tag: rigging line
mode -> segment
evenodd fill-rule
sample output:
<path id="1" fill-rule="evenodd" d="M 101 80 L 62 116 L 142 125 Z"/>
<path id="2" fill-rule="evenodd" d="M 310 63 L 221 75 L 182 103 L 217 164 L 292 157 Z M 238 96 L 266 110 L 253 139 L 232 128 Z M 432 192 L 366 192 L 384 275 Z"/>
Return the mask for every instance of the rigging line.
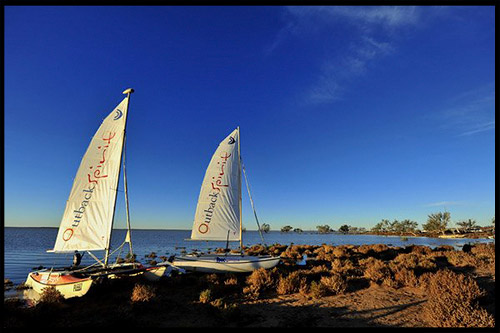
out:
<path id="1" fill-rule="evenodd" d="M 98 265 L 99 264 L 103 265 L 102 264 L 101 262 L 96 262 L 88 266 L 85 266 L 85 267 L 72 271 L 75 272 L 81 272 L 86 270 L 90 268 Z M 90 252 L 87 253 L 91 254 Z"/>
<path id="2" fill-rule="evenodd" d="M 266 245 L 265 242 L 259 222 L 257 216 L 253 201 L 250 191 L 250 188 L 246 173 L 246 172 L 242 159 L 241 155 L 240 158 L 240 159 L 243 172 L 247 189 L 249 196 L 251 204 L 254 214 L 258 228 L 259 234 L 264 245 Z"/>
<path id="3" fill-rule="evenodd" d="M 94 260 L 97 260 L 95 261 L 103 266 L 105 266 L 103 262 L 96 257 L 92 252 L 88 251 L 86 252 L 90 254 L 88 255 L 91 255 Z"/>

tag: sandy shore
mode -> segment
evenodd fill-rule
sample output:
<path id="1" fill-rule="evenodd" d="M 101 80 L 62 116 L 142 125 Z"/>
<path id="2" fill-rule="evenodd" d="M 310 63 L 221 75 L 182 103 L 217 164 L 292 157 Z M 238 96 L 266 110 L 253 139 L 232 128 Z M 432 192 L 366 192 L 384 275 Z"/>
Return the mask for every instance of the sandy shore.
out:
<path id="1" fill-rule="evenodd" d="M 28 307 L 20 300 L 6 300 L 4 308 L 4 328 L 31 327 L 75 326 L 186 327 L 240 326 L 263 327 L 495 327 L 495 244 L 479 244 L 463 250 L 455 250 L 451 247 L 430 248 L 423 246 L 391 247 L 380 244 L 356 246 L 318 246 L 298 245 L 286 246 L 274 245 L 267 248 L 257 246 L 247 249 L 249 254 L 268 253 L 282 256 L 284 262 L 272 270 L 255 271 L 251 274 L 188 274 L 162 278 L 159 282 L 149 283 L 139 279 L 123 279 L 96 284 L 84 297 L 65 300 L 52 296 L 34 306 Z M 306 265 L 296 264 L 307 255 Z"/>

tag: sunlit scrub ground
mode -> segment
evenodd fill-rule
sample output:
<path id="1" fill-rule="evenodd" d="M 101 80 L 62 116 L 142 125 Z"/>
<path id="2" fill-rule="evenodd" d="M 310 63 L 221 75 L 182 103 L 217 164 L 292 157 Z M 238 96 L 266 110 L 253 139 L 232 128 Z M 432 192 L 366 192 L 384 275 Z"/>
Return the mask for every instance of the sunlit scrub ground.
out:
<path id="1" fill-rule="evenodd" d="M 29 327 L 120 326 L 139 327 L 265 326 L 278 327 L 365 327 L 369 326 L 394 327 L 495 327 L 495 244 L 477 244 L 457 251 L 449 247 L 431 248 L 424 246 L 390 247 L 383 245 L 341 246 L 275 245 L 267 247 L 255 246 L 247 249 L 248 254 L 269 253 L 282 256 L 283 262 L 272 270 L 257 270 L 250 274 L 197 274 L 175 275 L 150 284 L 140 279 L 126 279 L 103 282 L 92 287 L 85 297 L 64 300 L 49 291 L 37 305 L 29 307 L 21 300 L 6 300 L 4 310 L 4 328 Z M 296 264 L 307 255 L 306 265 Z"/>

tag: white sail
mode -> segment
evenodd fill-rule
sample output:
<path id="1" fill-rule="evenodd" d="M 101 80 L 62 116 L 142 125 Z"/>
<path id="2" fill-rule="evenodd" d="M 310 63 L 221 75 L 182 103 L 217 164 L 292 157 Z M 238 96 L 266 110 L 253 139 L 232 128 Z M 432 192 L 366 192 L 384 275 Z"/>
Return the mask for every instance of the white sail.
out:
<path id="1" fill-rule="evenodd" d="M 129 100 L 127 96 L 104 120 L 91 141 L 77 171 L 61 222 L 53 251 L 58 252 L 102 250 L 108 247 L 111 232 L 114 213 L 120 166 Z"/>
<path id="2" fill-rule="evenodd" d="M 191 239 L 201 240 L 232 241 L 240 240 L 240 207 L 239 203 L 241 192 L 241 172 L 239 160 L 239 130 L 236 129 L 220 143 L 211 160 L 205 174 L 200 193 L 196 210 Z"/>

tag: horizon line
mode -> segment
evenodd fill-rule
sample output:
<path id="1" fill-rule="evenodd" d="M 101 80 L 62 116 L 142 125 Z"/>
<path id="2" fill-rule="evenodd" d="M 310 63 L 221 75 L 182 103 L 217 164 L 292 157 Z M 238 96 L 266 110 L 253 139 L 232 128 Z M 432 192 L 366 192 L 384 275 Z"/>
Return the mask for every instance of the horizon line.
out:
<path id="1" fill-rule="evenodd" d="M 162 228 L 131 228 L 131 230 L 161 230 L 182 231 L 190 231 L 193 229 L 178 229 L 170 228 L 172 229 Z M 57 229 L 60 227 L 58 226 L 4 226 L 4 228 L 50 228 Z M 317 233 L 317 229 L 300 229 L 304 232 L 312 231 Z M 257 229 L 246 229 L 243 231 L 260 231 Z M 128 230 L 125 228 L 113 228 L 113 230 Z M 270 232 L 275 231 L 281 232 L 281 230 L 272 230 L 272 229 L 268 231 Z M 359 228 L 367 228 L 365 227 L 356 227 Z"/>

